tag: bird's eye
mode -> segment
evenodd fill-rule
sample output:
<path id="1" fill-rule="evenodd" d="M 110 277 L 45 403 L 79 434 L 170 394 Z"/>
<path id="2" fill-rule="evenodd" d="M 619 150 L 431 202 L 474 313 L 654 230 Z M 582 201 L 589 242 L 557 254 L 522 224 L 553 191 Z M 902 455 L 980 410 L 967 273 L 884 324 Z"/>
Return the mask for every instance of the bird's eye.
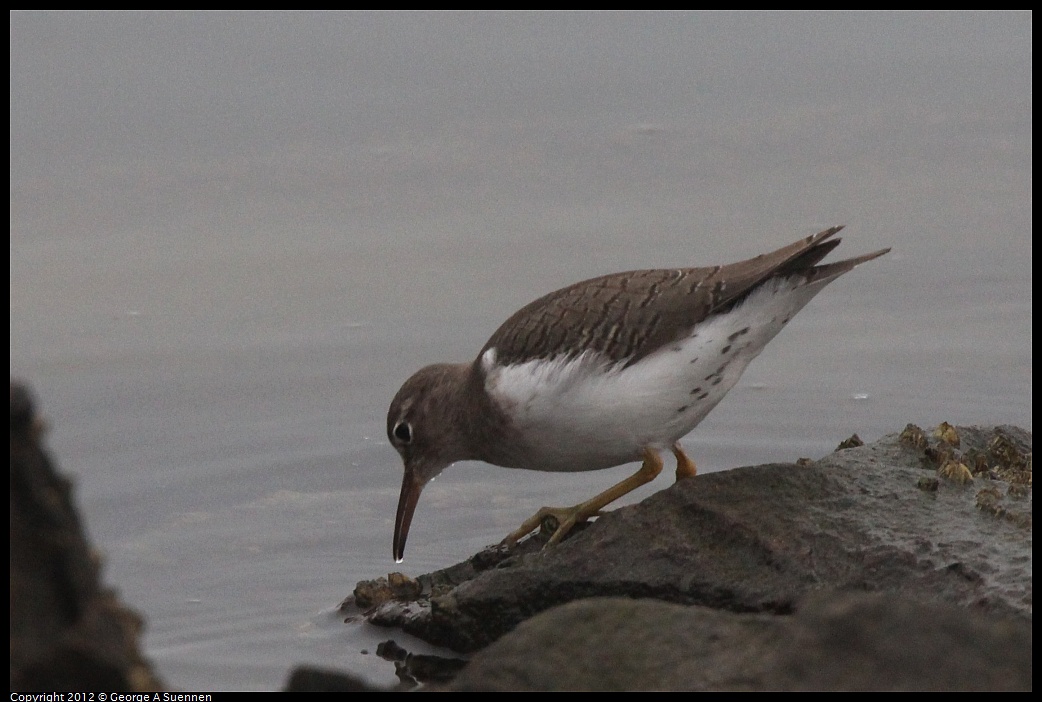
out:
<path id="1" fill-rule="evenodd" d="M 392 432 L 395 438 L 403 444 L 410 444 L 413 438 L 413 433 L 411 425 L 405 421 L 400 421 L 393 427 Z"/>

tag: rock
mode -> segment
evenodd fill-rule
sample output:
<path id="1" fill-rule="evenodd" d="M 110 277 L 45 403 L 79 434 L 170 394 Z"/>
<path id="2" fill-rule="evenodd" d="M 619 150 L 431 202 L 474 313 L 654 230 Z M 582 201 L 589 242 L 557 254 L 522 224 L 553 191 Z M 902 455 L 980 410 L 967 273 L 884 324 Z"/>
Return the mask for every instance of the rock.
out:
<path id="1" fill-rule="evenodd" d="M 945 604 L 926 604 L 911 598 L 889 594 L 843 593 L 811 597 L 790 621 L 782 621 L 786 628 L 785 643 L 777 650 L 765 680 L 764 689 L 805 690 L 906 690 L 987 691 L 1030 690 L 1032 685 L 1032 629 L 1030 620 Z"/>
<path id="2" fill-rule="evenodd" d="M 99 559 L 88 544 L 71 498 L 71 483 L 58 474 L 41 444 L 43 425 L 33 409 L 28 389 L 12 382 L 10 408 L 10 504 L 10 601 L 11 691 L 76 691 L 145 692 L 165 689 L 140 652 L 139 639 L 142 620 L 100 583 Z"/>
<path id="3" fill-rule="evenodd" d="M 371 686 L 363 680 L 342 672 L 307 666 L 299 666 L 292 671 L 283 691 L 288 692 L 362 692 L 385 691 L 381 688 Z"/>
<path id="4" fill-rule="evenodd" d="M 398 626 L 428 641 L 460 651 L 475 651 L 492 643 L 532 616 L 560 604 L 591 597 L 649 598 L 740 613 L 790 614 L 805 596 L 823 590 L 886 592 L 927 603 L 948 604 L 990 615 L 1030 620 L 1032 604 L 1030 467 L 1031 434 L 1016 428 L 947 427 L 937 438 L 910 428 L 866 446 L 847 448 L 808 465 L 772 464 L 709 474 L 680 482 L 637 504 L 614 510 L 555 547 L 539 552 L 523 541 L 516 553 L 493 548 L 496 559 L 475 559 L 445 571 L 459 574 L 441 587 L 425 587 L 420 599 L 377 609 L 370 622 Z M 967 486 L 943 479 L 925 489 L 921 477 L 937 478 L 938 462 L 954 458 L 983 468 Z M 440 572 L 417 580 L 432 583 L 447 580 Z M 999 489 L 978 501 L 977 492 L 985 486 Z M 957 432 L 959 449 L 945 442 Z"/>
<path id="5" fill-rule="evenodd" d="M 891 594 L 819 593 L 801 604 L 794 615 L 741 614 L 651 600 L 611 598 L 581 600 L 553 608 L 530 619 L 476 655 L 448 689 L 458 691 L 647 690 L 1031 690 L 1031 624 L 1018 618 L 995 618 L 951 605 L 928 605 Z"/>

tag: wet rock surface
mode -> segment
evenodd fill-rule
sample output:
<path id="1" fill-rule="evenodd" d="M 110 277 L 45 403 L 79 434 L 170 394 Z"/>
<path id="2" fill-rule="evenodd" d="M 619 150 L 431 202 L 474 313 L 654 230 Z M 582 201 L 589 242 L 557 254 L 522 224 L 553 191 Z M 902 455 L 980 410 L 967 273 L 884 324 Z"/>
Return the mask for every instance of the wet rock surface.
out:
<path id="1" fill-rule="evenodd" d="M 772 650 L 768 667 L 762 649 L 781 636 L 790 651 L 793 632 L 831 643 L 821 646 L 822 657 L 847 635 L 850 646 L 872 631 L 883 612 L 894 611 L 945 648 L 924 655 L 958 661 L 976 646 L 954 623 L 973 628 L 992 625 L 1030 653 L 1030 620 L 1032 615 L 1031 434 L 1016 427 L 952 427 L 944 424 L 931 432 L 910 426 L 869 445 L 847 447 L 815 462 L 769 464 L 701 476 L 675 484 L 636 505 L 616 509 L 562 542 L 542 551 L 540 535 L 509 549 L 495 546 L 457 566 L 416 579 L 419 597 L 385 598 L 378 605 L 354 600 L 371 623 L 399 627 L 428 641 L 467 653 L 526 634 L 520 624 L 545 610 L 587 598 L 630 598 L 596 606 L 616 611 L 590 619 L 599 623 L 584 636 L 599 640 L 636 615 L 625 603 L 635 598 L 687 606 L 675 611 L 735 619 L 723 627 L 737 627 L 748 658 L 728 668 L 735 676 L 632 681 L 620 688 L 712 688 L 759 689 L 887 687 L 883 678 L 856 678 L 855 671 L 828 673 L 835 666 L 785 660 Z M 798 629 L 809 597 L 873 597 L 864 593 L 885 593 L 885 600 L 838 601 L 848 617 L 833 633 Z M 643 669 L 661 658 L 647 638 L 635 633 L 616 650 Z M 899 687 L 959 689 L 970 685 L 965 676 L 917 677 L 913 667 Z M 567 610 L 554 610 L 560 637 L 578 625 L 566 617 Z M 863 652 L 881 665 L 893 654 L 880 645 Z M 758 670 L 753 687 L 743 688 L 741 670 Z M 658 626 L 652 630 L 674 642 L 680 631 Z M 1030 684 L 1030 662 L 1026 678 L 1006 671 L 1005 679 Z M 1023 658 L 999 656 L 1023 674 Z M 478 689 L 465 671 L 457 684 Z M 975 668 L 984 688 L 995 682 Z M 892 636 L 908 636 L 894 621 Z M 952 462 L 966 469 L 944 470 Z"/>

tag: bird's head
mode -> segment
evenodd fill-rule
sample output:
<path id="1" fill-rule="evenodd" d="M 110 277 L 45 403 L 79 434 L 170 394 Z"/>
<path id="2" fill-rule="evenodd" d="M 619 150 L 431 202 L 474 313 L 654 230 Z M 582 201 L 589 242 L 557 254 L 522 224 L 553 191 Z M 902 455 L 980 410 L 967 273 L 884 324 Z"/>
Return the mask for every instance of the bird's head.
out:
<path id="1" fill-rule="evenodd" d="M 469 365 L 436 364 L 423 368 L 405 382 L 391 403 L 387 418 L 387 436 L 403 459 L 404 473 L 395 523 L 393 551 L 395 560 L 401 563 L 411 521 L 424 486 L 450 464 L 470 457 L 467 449 L 465 428 L 462 424 L 460 393 L 464 390 Z"/>

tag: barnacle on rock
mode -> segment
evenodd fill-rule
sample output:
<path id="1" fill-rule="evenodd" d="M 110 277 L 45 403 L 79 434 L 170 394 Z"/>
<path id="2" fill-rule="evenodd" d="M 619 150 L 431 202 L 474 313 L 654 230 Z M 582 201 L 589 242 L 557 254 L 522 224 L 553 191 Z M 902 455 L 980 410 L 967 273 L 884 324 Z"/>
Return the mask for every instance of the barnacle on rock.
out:
<path id="1" fill-rule="evenodd" d="M 422 591 L 422 586 L 418 581 L 399 572 L 389 574 L 387 578 L 380 578 L 358 582 L 353 593 L 356 605 L 363 609 L 370 608 L 391 600 L 414 600 L 419 597 Z"/>
<path id="2" fill-rule="evenodd" d="M 928 445 L 928 441 L 924 431 L 916 425 L 909 422 L 899 436 L 899 441 L 903 444 L 907 445 L 914 449 L 921 450 L 925 449 Z"/>
<path id="3" fill-rule="evenodd" d="M 955 458 L 955 450 L 951 445 L 944 442 L 940 442 L 935 446 L 927 446 L 924 451 L 924 456 L 932 465 L 941 466 Z"/>
<path id="4" fill-rule="evenodd" d="M 995 437 L 989 442 L 988 451 L 992 459 L 993 469 L 999 478 L 1012 484 L 1022 484 L 1030 486 L 1032 482 L 1032 452 L 1024 452 L 1007 435 L 997 431 Z"/>
<path id="5" fill-rule="evenodd" d="M 934 437 L 949 444 L 954 447 L 960 447 L 960 442 L 959 435 L 955 428 L 947 422 L 942 422 L 933 432 Z"/>
<path id="6" fill-rule="evenodd" d="M 1007 495 L 1012 498 L 1022 498 L 1030 494 L 1031 489 L 1030 485 L 1026 485 L 1021 483 L 1011 483 L 1007 490 Z"/>
<path id="7" fill-rule="evenodd" d="M 938 475 L 960 484 L 965 484 L 973 481 L 973 476 L 968 467 L 956 459 L 949 458 L 941 466 L 938 470 Z"/>
<path id="8" fill-rule="evenodd" d="M 975 449 L 971 449 L 963 454 L 963 462 L 967 465 L 974 476 L 988 474 L 991 469 L 989 457 L 986 452 Z"/>
<path id="9" fill-rule="evenodd" d="M 976 498 L 976 506 L 982 511 L 1007 521 L 1022 528 L 1030 528 L 1032 522 L 1031 515 L 1018 510 L 1016 508 L 1012 509 L 1004 503 L 1003 498 L 999 490 L 993 486 L 978 491 Z"/>
<path id="10" fill-rule="evenodd" d="M 836 449 L 836 451 L 862 446 L 865 444 L 856 433 L 839 443 Z"/>
<path id="11" fill-rule="evenodd" d="M 939 479 L 935 476 L 921 476 L 917 482 L 917 487 L 922 490 L 928 492 L 936 492 L 939 487 Z"/>

